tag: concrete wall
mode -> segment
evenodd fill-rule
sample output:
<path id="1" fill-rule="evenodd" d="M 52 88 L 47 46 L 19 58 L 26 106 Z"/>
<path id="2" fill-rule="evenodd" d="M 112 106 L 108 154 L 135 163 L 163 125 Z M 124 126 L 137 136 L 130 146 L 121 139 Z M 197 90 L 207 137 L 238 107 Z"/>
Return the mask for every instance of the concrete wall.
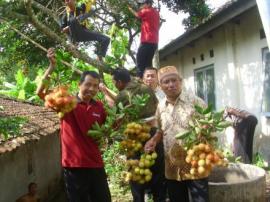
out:
<path id="1" fill-rule="evenodd" d="M 170 65 L 175 65 L 183 75 L 185 88 L 189 91 L 194 91 L 194 70 L 205 66 L 213 64 L 215 73 L 215 84 L 216 106 L 217 110 L 224 108 L 227 106 L 235 107 L 246 110 L 256 115 L 259 121 L 256 130 L 256 136 L 254 142 L 254 152 L 258 151 L 262 153 L 269 163 L 270 161 L 270 119 L 261 115 L 262 94 L 263 84 L 262 48 L 267 47 L 266 39 L 260 39 L 260 29 L 262 29 L 262 25 L 257 8 L 254 8 L 244 13 L 240 16 L 233 20 L 224 24 L 215 30 L 200 38 L 169 56 L 164 60 L 160 62 L 161 66 Z M 228 129 L 226 139 L 227 143 L 231 144 L 233 135 L 233 131 Z M 209 50 L 214 49 L 214 57 L 210 59 Z M 204 54 L 205 60 L 201 61 L 199 55 Z M 192 63 L 192 57 L 196 58 L 196 64 Z"/>
<path id="2" fill-rule="evenodd" d="M 0 202 L 13 202 L 20 196 L 28 192 L 27 187 L 30 182 L 35 182 L 38 184 L 38 188 L 39 194 L 44 201 L 48 201 L 48 197 L 55 193 L 62 186 L 61 182 L 60 151 L 60 146 L 58 133 L 46 136 L 42 136 L 39 140 L 33 140 L 26 142 L 26 144 L 22 145 L 17 149 L 0 155 L 0 186 L 1 184 L 0 193 Z"/>

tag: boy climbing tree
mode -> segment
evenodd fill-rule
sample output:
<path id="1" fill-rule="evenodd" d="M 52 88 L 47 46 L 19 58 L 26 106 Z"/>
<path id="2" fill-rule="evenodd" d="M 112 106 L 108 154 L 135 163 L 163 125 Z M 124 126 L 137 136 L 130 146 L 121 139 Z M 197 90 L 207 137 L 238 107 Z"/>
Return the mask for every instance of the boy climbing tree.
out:
<path id="1" fill-rule="evenodd" d="M 72 43 L 92 41 L 96 41 L 99 43 L 98 48 L 99 46 L 97 54 L 101 60 L 101 57 L 105 57 L 110 41 L 109 37 L 102 34 L 94 31 L 90 31 L 87 27 L 87 18 L 95 14 L 95 10 L 92 8 L 94 3 L 95 5 L 95 0 L 88 0 L 84 1 L 87 3 L 81 3 L 80 5 L 76 5 L 76 0 L 65 0 L 66 10 L 66 11 L 63 15 L 61 21 L 61 26 L 62 32 L 66 33 L 69 37 L 69 38 Z"/>

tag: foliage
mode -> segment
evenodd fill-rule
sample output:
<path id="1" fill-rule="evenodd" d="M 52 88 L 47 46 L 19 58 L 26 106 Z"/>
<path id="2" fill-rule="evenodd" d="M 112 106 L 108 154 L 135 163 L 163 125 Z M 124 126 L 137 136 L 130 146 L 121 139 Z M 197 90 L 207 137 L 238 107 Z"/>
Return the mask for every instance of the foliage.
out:
<path id="1" fill-rule="evenodd" d="M 121 29 L 114 24 L 113 24 L 109 32 L 111 37 L 111 55 L 107 55 L 105 59 L 105 61 L 109 66 L 114 67 L 123 67 L 125 62 L 126 56 L 128 53 L 128 45 L 129 41 L 128 39 L 127 30 L 125 29 Z"/>
<path id="2" fill-rule="evenodd" d="M 0 23 L 0 49 L 3 51 L 0 51 L 0 75 L 4 75 L 9 82 L 12 78 L 14 73 L 19 69 L 21 69 L 28 73 L 33 80 L 33 73 L 37 71 L 40 65 L 41 66 L 47 65 L 46 59 L 45 55 L 43 51 L 37 48 L 32 44 L 25 40 L 8 26 L 4 23 Z M 47 38 L 46 38 L 39 33 L 32 27 L 27 24 L 21 24 L 16 21 L 10 20 L 15 27 L 28 36 L 33 39 L 40 44 L 46 47 L 54 46 L 53 42 Z"/>
<path id="3" fill-rule="evenodd" d="M 264 158 L 263 157 L 260 153 L 258 153 L 258 152 L 254 155 L 252 164 L 253 164 L 261 168 L 265 168 L 266 167 Z"/>
<path id="4" fill-rule="evenodd" d="M 104 33 L 110 34 L 111 38 L 112 52 L 105 60 L 107 64 L 113 67 L 118 66 L 122 66 L 128 54 L 135 63 L 134 47 L 133 44 L 139 33 L 140 22 L 133 15 L 128 8 L 130 4 L 136 11 L 138 8 L 136 1 L 126 0 L 121 1 L 117 0 L 96 0 L 96 12 L 94 16 L 88 19 L 93 30 Z M 40 66 L 45 66 L 47 63 L 45 59 L 44 54 L 41 50 L 31 43 L 26 41 L 19 35 L 15 32 L 5 23 L 0 23 L 0 48 L 2 50 L 0 57 L 0 73 L 7 76 L 9 80 L 18 69 L 23 67 L 18 63 L 24 61 L 31 74 Z M 56 43 L 55 40 L 47 37 L 33 26 L 29 20 L 25 8 L 24 0 L 17 1 L 13 0 L 7 1 L 0 1 L 0 17 L 9 22 L 12 26 L 16 28 L 36 42 L 47 48 L 54 47 L 62 48 L 63 44 Z M 41 23 L 48 28 L 47 30 L 55 33 L 63 38 L 66 37 L 59 29 L 59 20 L 57 19 L 64 11 L 64 5 L 63 1 L 51 0 L 53 1 L 39 0 L 34 0 L 32 7 L 37 18 Z M 186 26 L 193 25 L 200 22 L 209 15 L 209 9 L 203 0 L 186 0 L 182 1 L 168 0 L 162 0 L 162 2 L 175 12 L 181 10 L 190 14 L 189 19 L 185 21 Z M 156 4 L 160 1 L 154 1 Z M 39 7 L 36 6 L 38 3 Z"/>
<path id="5" fill-rule="evenodd" d="M 106 110 L 106 111 L 108 115 L 105 124 L 101 125 L 101 126 L 97 123 L 94 124 L 92 128 L 88 131 L 88 135 L 95 139 L 95 140 L 100 141 L 104 140 L 104 133 L 106 138 L 117 138 L 121 137 L 125 128 L 128 123 L 134 121 L 138 121 L 138 115 L 141 110 L 143 110 L 143 108 L 147 102 L 149 98 L 149 95 L 136 95 L 132 97 L 132 99 L 129 105 L 123 106 L 123 104 L 119 102 L 118 106 L 108 107 L 107 105 Z"/>
<path id="6" fill-rule="evenodd" d="M 3 82 L 3 85 L 1 91 L 0 89 L 0 94 L 19 99 L 23 100 L 32 101 L 39 101 L 39 99 L 35 92 L 37 84 L 38 81 L 43 73 L 42 69 L 38 71 L 38 76 L 37 74 L 36 80 L 30 80 L 27 76 L 26 77 L 20 68 L 15 75 L 15 79 L 16 83 Z"/>
<path id="7" fill-rule="evenodd" d="M 211 11 L 209 7 L 206 3 L 205 0 L 162 0 L 163 3 L 172 11 L 177 13 L 181 11 L 189 14 L 189 17 L 184 19 L 183 22 L 184 26 L 187 28 L 191 28 L 203 22 L 203 20 L 207 18 L 211 13 Z"/>
<path id="8" fill-rule="evenodd" d="M 217 137 L 215 135 L 216 132 L 220 132 L 231 125 L 231 123 L 226 121 L 223 116 L 224 111 L 223 110 L 219 112 L 213 112 L 213 107 L 214 106 L 210 105 L 206 108 L 205 109 L 197 105 L 195 105 L 195 112 L 189 122 L 189 128 L 186 130 L 176 135 L 176 138 L 181 139 L 183 139 L 184 143 L 187 148 L 188 149 L 195 145 L 199 144 L 200 143 L 206 143 L 211 145 L 215 145 L 217 141 Z"/>
<path id="9" fill-rule="evenodd" d="M 114 198 L 118 200 L 116 201 L 131 201 L 128 187 L 124 186 L 122 186 L 121 175 L 122 172 L 125 168 L 124 159 L 122 155 L 121 156 L 119 148 L 119 144 L 120 143 L 116 142 L 115 143 L 110 145 L 105 149 L 103 154 L 103 158 L 105 165 L 105 169 L 107 174 L 109 178 L 110 190 L 113 199 Z"/>
<path id="10" fill-rule="evenodd" d="M 6 141 L 9 138 L 14 137 L 20 135 L 20 131 L 22 127 L 27 121 L 28 120 L 24 117 L 0 117 L 0 134 Z"/>
<path id="11" fill-rule="evenodd" d="M 227 148 L 225 149 L 224 149 L 223 153 L 226 158 L 229 162 L 237 163 L 241 162 L 241 157 L 240 156 L 236 157 L 234 155 L 231 151 L 231 150 Z"/>

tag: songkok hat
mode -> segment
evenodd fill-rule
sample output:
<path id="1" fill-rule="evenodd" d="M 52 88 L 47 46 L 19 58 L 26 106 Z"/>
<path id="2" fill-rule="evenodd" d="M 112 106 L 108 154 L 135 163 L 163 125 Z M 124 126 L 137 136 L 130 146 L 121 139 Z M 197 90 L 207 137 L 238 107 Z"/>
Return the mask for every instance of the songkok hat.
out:
<path id="1" fill-rule="evenodd" d="M 163 78 L 167 76 L 172 75 L 174 74 L 179 76 L 179 74 L 175 66 L 164 66 L 166 67 L 162 67 L 160 70 L 159 68 L 158 75 L 159 82 L 161 82 Z"/>

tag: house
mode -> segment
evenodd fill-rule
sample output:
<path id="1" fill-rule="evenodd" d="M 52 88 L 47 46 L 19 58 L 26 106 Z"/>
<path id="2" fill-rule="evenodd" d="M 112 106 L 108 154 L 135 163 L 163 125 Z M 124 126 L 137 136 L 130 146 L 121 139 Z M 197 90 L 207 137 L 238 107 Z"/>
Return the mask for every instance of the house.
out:
<path id="1" fill-rule="evenodd" d="M 0 196 L 0 201 L 3 202 L 15 201 L 21 196 L 28 192 L 28 185 L 31 181 L 37 183 L 38 187 L 38 193 L 42 200 L 43 201 L 55 201 L 51 199 L 63 187 L 60 160 L 59 119 L 54 112 L 49 110 L 44 107 L 0 96 L 0 102 L 1 109 L 0 112 L 0 118 L 22 117 L 27 119 L 27 121 L 20 130 L 20 135 L 13 137 L 11 137 L 6 140 L 2 139 L 2 129 L 0 132 L 0 182 L 2 190 Z"/>
<path id="2" fill-rule="evenodd" d="M 229 106 L 245 110 L 253 114 L 257 117 L 259 122 L 256 128 L 253 147 L 253 151 L 261 153 L 266 161 L 270 163 L 270 61 L 270 55 L 265 35 L 256 2 L 255 0 L 234 0 L 227 3 L 210 17 L 203 23 L 185 33 L 172 41 L 159 51 L 160 55 L 160 66 L 173 65 L 177 67 L 182 74 L 184 81 L 185 90 L 192 91 L 209 103 L 213 103 L 216 109 L 219 110 Z M 231 145 L 233 133 L 227 131 L 226 141 Z"/>

